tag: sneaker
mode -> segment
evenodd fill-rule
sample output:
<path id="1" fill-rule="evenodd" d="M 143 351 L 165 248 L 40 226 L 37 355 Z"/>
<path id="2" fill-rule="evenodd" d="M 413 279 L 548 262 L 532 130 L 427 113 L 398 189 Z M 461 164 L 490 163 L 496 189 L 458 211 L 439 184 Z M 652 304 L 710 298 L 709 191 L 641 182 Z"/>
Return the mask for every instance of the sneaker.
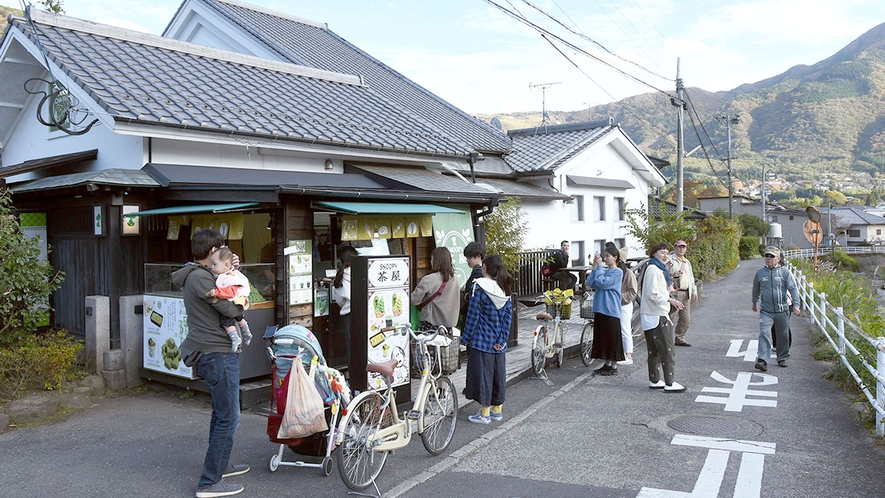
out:
<path id="1" fill-rule="evenodd" d="M 666 383 L 662 380 L 660 380 L 656 382 L 649 382 L 649 388 L 652 389 L 662 389 L 666 387 Z"/>
<path id="2" fill-rule="evenodd" d="M 763 372 L 767 371 L 767 364 L 765 361 L 761 359 L 757 359 L 754 366 L 757 369 Z"/>
<path id="3" fill-rule="evenodd" d="M 618 370 L 615 368 L 609 368 L 611 369 L 600 372 L 600 375 L 605 376 L 614 376 L 618 375 Z"/>
<path id="4" fill-rule="evenodd" d="M 595 373 L 600 374 L 609 370 L 612 370 L 612 367 L 609 365 L 603 365 L 602 367 L 598 368 L 593 371 Z"/>
<path id="5" fill-rule="evenodd" d="M 498 422 L 503 421 L 503 413 L 501 412 L 497 413 L 493 412 L 490 412 L 490 418 L 492 421 L 496 421 Z"/>
<path id="6" fill-rule="evenodd" d="M 238 494 L 245 490 L 242 485 L 227 482 L 223 479 L 212 485 L 198 488 L 196 494 L 196 498 L 210 498 L 230 496 Z"/>
<path id="7" fill-rule="evenodd" d="M 230 462 L 225 471 L 222 478 L 224 478 L 241 475 L 249 472 L 252 468 L 247 464 L 235 464 Z"/>
<path id="8" fill-rule="evenodd" d="M 628 365 L 626 366 L 632 365 L 634 364 L 633 359 L 626 359 L 618 362 L 618 365 Z"/>
<path id="9" fill-rule="evenodd" d="M 777 362 L 779 367 L 781 367 L 786 368 L 787 366 L 786 360 L 780 360 Z"/>
<path id="10" fill-rule="evenodd" d="M 491 418 L 484 416 L 479 412 L 478 414 L 472 415 L 468 417 L 468 421 L 472 423 L 487 425 L 491 423 Z"/>
<path id="11" fill-rule="evenodd" d="M 664 391 L 667 392 L 682 392 L 686 390 L 685 386 L 682 385 L 676 382 L 674 382 L 670 385 L 668 385 L 664 387 Z"/>

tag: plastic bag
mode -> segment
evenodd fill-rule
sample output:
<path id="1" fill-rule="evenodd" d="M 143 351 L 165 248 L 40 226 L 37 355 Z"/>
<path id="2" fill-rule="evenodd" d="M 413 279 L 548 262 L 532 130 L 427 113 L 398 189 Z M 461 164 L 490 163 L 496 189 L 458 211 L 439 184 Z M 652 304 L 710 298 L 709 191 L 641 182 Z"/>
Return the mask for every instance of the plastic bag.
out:
<path id="1" fill-rule="evenodd" d="M 316 433 L 328 430 L 328 425 L 324 416 L 324 405 L 322 399 L 314 386 L 314 382 L 305 371 L 301 361 L 295 361 L 288 375 L 290 377 L 289 381 L 286 404 L 277 437 L 282 439 L 301 438 Z"/>

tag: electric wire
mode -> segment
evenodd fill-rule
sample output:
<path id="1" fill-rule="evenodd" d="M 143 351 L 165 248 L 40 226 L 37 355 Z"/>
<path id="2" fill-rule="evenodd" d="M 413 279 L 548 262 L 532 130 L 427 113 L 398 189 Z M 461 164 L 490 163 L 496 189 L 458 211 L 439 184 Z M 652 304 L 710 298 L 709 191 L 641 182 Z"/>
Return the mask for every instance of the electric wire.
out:
<path id="1" fill-rule="evenodd" d="M 612 2 L 612 5 L 617 11 L 637 33 L 646 45 L 650 48 L 651 52 L 658 56 L 660 58 L 653 46 L 645 37 L 642 31 L 638 30 L 629 17 L 622 13 L 616 3 Z M 647 71 L 652 72 L 650 71 L 646 69 Z"/>
<path id="2" fill-rule="evenodd" d="M 718 154 L 712 141 L 706 131 L 697 113 L 686 92 L 684 91 L 683 95 L 685 96 L 688 103 L 693 112 L 689 112 L 689 118 L 692 123 L 692 127 L 702 148 L 704 155 L 707 160 L 711 170 L 712 170 L 715 178 L 728 190 L 728 185 L 723 181 L 719 173 L 715 168 L 698 131 L 698 124 L 695 123 L 695 116 L 697 116 L 700 125 L 714 150 Z"/>
<path id="3" fill-rule="evenodd" d="M 522 0 L 523 2 L 571 33 L 597 46 L 604 51 L 622 61 L 632 65 L 652 75 L 671 82 L 676 81 L 661 75 L 635 62 L 625 58 L 613 52 L 597 41 L 584 34 L 580 29 L 576 31 L 551 15 L 538 7 L 527 0 Z M 577 26 L 571 18 L 568 19 Z M 569 16 L 563 11 L 567 18 Z"/>
<path id="4" fill-rule="evenodd" d="M 649 83 L 633 75 L 590 53 L 574 44 L 534 23 L 523 16 L 491 0 L 483 0 L 487 3 L 495 7 L 507 15 L 539 32 L 547 35 L 571 49 L 596 61 L 604 65 L 630 79 L 652 89 L 669 97 L 676 98 L 672 94 L 660 89 Z"/>

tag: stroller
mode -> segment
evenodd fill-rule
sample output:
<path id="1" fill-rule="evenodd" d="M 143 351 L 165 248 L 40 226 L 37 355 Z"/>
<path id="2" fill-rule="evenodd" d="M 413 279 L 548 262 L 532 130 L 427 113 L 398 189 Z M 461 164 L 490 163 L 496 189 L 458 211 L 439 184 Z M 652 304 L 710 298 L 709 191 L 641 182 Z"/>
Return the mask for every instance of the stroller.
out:
<path id="1" fill-rule="evenodd" d="M 331 452 L 335 449 L 334 434 L 340 412 L 350 399 L 350 392 L 341 373 L 327 366 L 319 342 L 311 331 L 300 325 L 289 325 L 278 329 L 274 326 L 268 328 L 264 336 L 268 343 L 267 352 L 273 367 L 270 411 L 267 424 L 267 433 L 271 442 L 280 444 L 278 452 L 270 458 L 269 471 L 274 472 L 281 466 L 309 467 L 320 468 L 326 476 L 330 475 L 332 470 Z M 278 433 L 283 417 L 287 385 L 284 381 L 296 360 L 301 360 L 306 372 L 315 371 L 315 385 L 325 404 L 325 415 L 329 430 L 301 438 L 287 439 L 279 438 Z M 297 454 L 324 458 L 321 463 L 313 463 L 300 460 L 290 461 L 283 461 L 283 453 L 287 446 Z"/>

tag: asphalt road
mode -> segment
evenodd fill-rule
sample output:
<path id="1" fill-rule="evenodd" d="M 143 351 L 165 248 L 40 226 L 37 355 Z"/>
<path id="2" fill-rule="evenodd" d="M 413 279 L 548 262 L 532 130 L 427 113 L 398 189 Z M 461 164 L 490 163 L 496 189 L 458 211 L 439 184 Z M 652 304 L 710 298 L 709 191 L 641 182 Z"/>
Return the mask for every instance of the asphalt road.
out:
<path id="1" fill-rule="evenodd" d="M 466 422 L 474 407 L 462 409 L 453 444 L 445 455 L 432 458 L 418 441 L 390 456 L 377 484 L 385 497 L 678 497 L 812 497 L 882 497 L 881 476 L 885 475 L 885 446 L 860 424 L 850 396 L 822 378 L 829 365 L 812 359 L 808 319 L 792 318 L 794 341 L 788 368 L 772 367 L 763 378 L 753 367 L 753 354 L 734 356 L 757 336 L 757 316 L 750 309 L 750 280 L 760 262 L 746 262 L 723 281 L 705 284 L 703 300 L 695 308 L 687 340 L 695 346 L 677 349 L 677 380 L 689 388 L 686 393 L 665 393 L 648 389 L 644 344 L 637 348 L 635 366 L 623 366 L 618 377 L 596 377 L 576 358 L 568 359 L 563 369 L 548 368 L 548 379 L 527 378 L 509 387 L 504 421 L 484 427 Z M 11 430 L 0 435 L 0 495 L 12 497 L 193 496 L 206 446 L 210 412 L 203 396 L 192 399 L 153 395 L 127 395 L 106 398 L 90 409 L 48 426 Z M 265 436 L 265 418 L 257 413 L 244 413 L 233 452 L 237 461 L 252 464 L 252 472 L 233 480 L 247 486 L 242 496 L 270 497 L 285 496 L 336 497 L 348 495 L 335 470 L 327 478 L 317 469 L 285 467 L 271 474 L 266 465 L 278 447 Z M 741 341 L 729 357 L 732 341 Z"/>

